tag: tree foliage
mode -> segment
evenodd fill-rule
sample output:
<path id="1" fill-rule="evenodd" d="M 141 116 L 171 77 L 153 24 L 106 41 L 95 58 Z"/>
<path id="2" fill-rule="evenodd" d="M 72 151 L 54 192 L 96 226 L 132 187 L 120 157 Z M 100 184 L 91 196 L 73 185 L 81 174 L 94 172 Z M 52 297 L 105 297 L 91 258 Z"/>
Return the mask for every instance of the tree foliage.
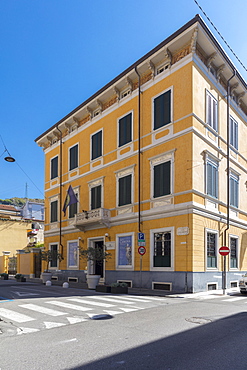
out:
<path id="1" fill-rule="evenodd" d="M 6 199 L 0 199 L 0 204 L 11 205 L 19 207 L 23 207 L 27 201 L 27 198 L 23 198 L 13 197 L 14 198 Z M 32 202 L 42 203 L 45 201 L 42 199 L 36 198 L 34 199 L 29 199 L 28 200 Z"/>

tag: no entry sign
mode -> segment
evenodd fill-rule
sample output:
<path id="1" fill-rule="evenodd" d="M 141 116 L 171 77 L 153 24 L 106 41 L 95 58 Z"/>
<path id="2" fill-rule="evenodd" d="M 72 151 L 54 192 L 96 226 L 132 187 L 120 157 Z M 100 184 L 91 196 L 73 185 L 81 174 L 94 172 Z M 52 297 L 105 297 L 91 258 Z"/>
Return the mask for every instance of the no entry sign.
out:
<path id="1" fill-rule="evenodd" d="M 146 252 L 146 248 L 144 246 L 140 246 L 138 249 L 138 252 L 141 256 L 145 254 Z"/>
<path id="2" fill-rule="evenodd" d="M 223 256 L 225 256 L 229 254 L 230 250 L 227 246 L 223 246 L 219 249 L 219 253 Z"/>

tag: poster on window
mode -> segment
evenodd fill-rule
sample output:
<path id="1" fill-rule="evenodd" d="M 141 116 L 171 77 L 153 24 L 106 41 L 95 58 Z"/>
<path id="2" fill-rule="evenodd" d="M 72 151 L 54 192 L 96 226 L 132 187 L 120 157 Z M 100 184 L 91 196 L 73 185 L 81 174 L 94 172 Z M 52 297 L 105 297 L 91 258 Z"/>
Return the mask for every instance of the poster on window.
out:
<path id="1" fill-rule="evenodd" d="M 127 236 L 119 237 L 118 250 L 118 265 L 121 266 L 128 266 L 132 265 L 132 236 L 131 235 Z"/>
<path id="2" fill-rule="evenodd" d="M 78 256 L 78 247 L 77 242 L 73 242 L 69 243 L 68 259 L 69 259 L 68 263 L 70 267 L 76 267 L 78 263 L 77 264 Z"/>

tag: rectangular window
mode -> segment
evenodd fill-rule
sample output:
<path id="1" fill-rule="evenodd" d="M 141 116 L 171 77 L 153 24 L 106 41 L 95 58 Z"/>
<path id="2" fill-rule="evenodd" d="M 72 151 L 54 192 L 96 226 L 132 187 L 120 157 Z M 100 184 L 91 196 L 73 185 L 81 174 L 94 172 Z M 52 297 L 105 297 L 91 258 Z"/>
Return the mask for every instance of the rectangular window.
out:
<path id="1" fill-rule="evenodd" d="M 230 268 L 238 268 L 238 264 L 237 251 L 237 247 L 238 239 L 236 238 L 230 237 Z"/>
<path id="2" fill-rule="evenodd" d="M 230 176 L 230 205 L 237 208 L 239 204 L 239 180 L 238 176 L 235 176 L 235 175 L 231 173 Z"/>
<path id="3" fill-rule="evenodd" d="M 57 177 L 58 177 L 58 156 L 57 156 L 51 160 L 51 177 L 49 178 L 53 179 Z"/>
<path id="4" fill-rule="evenodd" d="M 91 207 L 92 211 L 94 209 L 101 208 L 101 185 L 91 188 Z"/>
<path id="5" fill-rule="evenodd" d="M 69 242 L 68 245 L 68 266 L 71 267 L 77 267 L 78 265 L 78 242 L 76 241 L 72 242 Z"/>
<path id="6" fill-rule="evenodd" d="M 91 159 L 93 160 L 101 156 L 102 156 L 102 131 L 100 131 L 93 135 L 92 134 L 91 140 L 92 148 Z"/>
<path id="7" fill-rule="evenodd" d="M 207 268 L 217 268 L 217 233 L 207 232 Z"/>
<path id="8" fill-rule="evenodd" d="M 169 90 L 161 95 L 154 99 L 154 130 L 155 130 L 168 124 L 171 122 L 171 90 Z"/>
<path id="9" fill-rule="evenodd" d="M 58 262 L 57 264 L 58 260 L 57 256 L 58 254 L 58 248 L 57 244 L 52 244 L 54 245 L 50 245 L 51 257 L 50 266 L 51 268 L 55 268 L 58 267 Z"/>
<path id="10" fill-rule="evenodd" d="M 207 176 L 206 183 L 206 191 L 207 195 L 209 195 L 215 198 L 218 198 L 218 163 L 208 158 L 207 162 L 206 163 L 206 178 Z"/>
<path id="11" fill-rule="evenodd" d="M 70 171 L 78 167 L 78 145 L 76 145 L 72 147 L 69 150 L 69 169 Z"/>
<path id="12" fill-rule="evenodd" d="M 119 147 L 124 145 L 132 141 L 132 113 L 129 113 L 129 114 L 119 120 Z"/>
<path id="13" fill-rule="evenodd" d="M 131 199 L 132 179 L 132 175 L 131 174 L 124 177 L 119 178 L 118 182 L 119 184 L 118 195 L 119 193 L 119 202 L 118 206 L 122 206 L 124 205 L 131 204 L 132 200 Z"/>
<path id="14" fill-rule="evenodd" d="M 123 236 L 119 236 L 117 240 L 118 240 L 118 251 L 117 255 L 118 261 L 117 260 L 118 267 L 128 267 L 132 266 L 133 263 L 132 258 L 133 257 L 132 250 L 132 235 L 127 235 Z"/>
<path id="15" fill-rule="evenodd" d="M 168 161 L 154 166 L 154 192 L 153 196 L 154 198 L 162 196 L 169 195 L 171 192 L 171 163 L 172 162 Z"/>
<path id="16" fill-rule="evenodd" d="M 217 113 L 217 101 L 207 90 L 206 95 L 206 123 L 210 126 L 216 131 L 218 130 Z"/>
<path id="17" fill-rule="evenodd" d="M 154 246 L 153 263 L 153 267 L 171 267 L 171 232 L 162 232 L 158 233 L 154 233 Z"/>
<path id="18" fill-rule="evenodd" d="M 69 208 L 69 218 L 74 218 L 75 214 L 77 214 L 78 204 L 78 202 L 75 203 L 70 205 Z M 78 195 L 79 194 L 75 193 L 76 198 L 78 199 Z"/>
<path id="19" fill-rule="evenodd" d="M 58 202 L 57 200 L 50 202 L 50 220 L 51 224 L 53 222 L 57 222 L 58 218 Z"/>
<path id="20" fill-rule="evenodd" d="M 238 124 L 231 116 L 230 119 L 230 145 L 231 145 L 236 149 L 238 149 Z"/>

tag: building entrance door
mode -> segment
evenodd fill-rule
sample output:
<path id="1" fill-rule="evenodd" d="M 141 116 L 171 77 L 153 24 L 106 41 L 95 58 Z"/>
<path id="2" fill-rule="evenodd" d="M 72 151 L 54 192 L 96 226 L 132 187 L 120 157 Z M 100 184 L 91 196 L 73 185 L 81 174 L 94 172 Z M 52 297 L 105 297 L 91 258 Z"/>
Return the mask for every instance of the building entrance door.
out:
<path id="1" fill-rule="evenodd" d="M 95 273 L 96 275 L 100 275 L 102 279 L 104 276 L 104 261 L 101 262 L 97 261 L 95 263 Z M 95 241 L 94 243 L 94 247 L 99 249 L 102 250 L 103 250 L 104 247 L 103 240 L 99 240 L 101 241 Z"/>

